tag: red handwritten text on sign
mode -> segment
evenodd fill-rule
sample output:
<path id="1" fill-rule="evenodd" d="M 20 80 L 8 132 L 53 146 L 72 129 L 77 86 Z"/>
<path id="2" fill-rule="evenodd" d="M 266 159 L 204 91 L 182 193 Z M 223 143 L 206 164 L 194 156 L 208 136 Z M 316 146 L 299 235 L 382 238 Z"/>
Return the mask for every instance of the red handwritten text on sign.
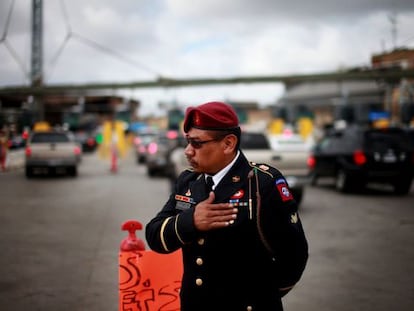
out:
<path id="1" fill-rule="evenodd" d="M 181 287 L 182 267 L 182 259 L 181 250 L 168 254 L 160 254 L 150 251 L 121 252 L 119 260 L 119 311 L 167 311 L 180 310 L 179 291 Z"/>

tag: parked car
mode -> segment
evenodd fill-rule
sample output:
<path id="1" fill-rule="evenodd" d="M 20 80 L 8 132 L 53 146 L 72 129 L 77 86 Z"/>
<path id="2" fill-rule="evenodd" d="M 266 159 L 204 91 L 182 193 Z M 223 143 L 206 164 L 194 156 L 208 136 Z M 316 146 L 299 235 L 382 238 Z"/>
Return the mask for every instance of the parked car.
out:
<path id="1" fill-rule="evenodd" d="M 27 142 L 25 153 L 25 173 L 28 178 L 33 177 L 34 174 L 46 170 L 46 173 L 54 172 L 57 173 L 61 171 L 72 176 L 77 176 L 77 169 L 81 159 L 82 153 L 80 145 L 76 142 L 74 137 L 71 133 L 62 131 L 39 131 L 37 132 L 32 132 Z"/>
<path id="2" fill-rule="evenodd" d="M 94 131 L 78 131 L 74 133 L 74 134 L 76 142 L 78 142 L 82 149 L 82 152 L 92 152 L 96 151 L 98 145 L 96 139 L 96 135 Z"/>
<path id="3" fill-rule="evenodd" d="M 14 150 L 24 148 L 26 144 L 26 142 L 22 135 L 20 134 L 13 134 L 9 139 L 8 143 L 8 147 L 10 150 Z"/>
<path id="4" fill-rule="evenodd" d="M 313 149 L 310 160 L 312 172 L 312 183 L 316 184 L 318 179 L 326 177 L 334 178 L 336 190 L 343 192 L 348 192 L 363 189 L 367 184 L 372 182 L 392 185 L 396 194 L 406 195 L 410 190 L 413 177 L 414 158 L 413 145 L 404 129 L 391 127 L 378 129 L 357 126 L 353 126 L 342 130 L 331 130 Z"/>
<path id="5" fill-rule="evenodd" d="M 154 139 L 148 144 L 147 149 L 146 162 L 147 172 L 148 176 L 153 176 L 157 175 L 164 176 L 169 176 L 170 172 L 170 162 L 169 160 L 171 151 L 176 147 L 178 139 L 178 132 L 175 130 L 170 130 L 166 131 L 160 131 Z"/>
<path id="6" fill-rule="evenodd" d="M 309 148 L 302 149 L 294 143 L 296 150 L 287 148 L 287 144 L 282 148 L 272 149 L 269 138 L 264 133 L 251 131 L 249 130 L 242 133 L 240 144 L 240 148 L 243 152 L 249 161 L 259 163 L 265 163 L 279 169 L 285 177 L 294 196 L 299 205 L 302 201 L 306 185 L 310 184 L 309 171 L 307 163 L 309 155 Z M 181 144 L 171 152 L 170 160 L 171 166 L 171 181 L 172 185 L 181 172 L 186 169 L 189 165 L 184 155 L 185 144 Z"/>
<path id="7" fill-rule="evenodd" d="M 302 136 L 296 133 L 288 132 L 287 133 L 275 134 L 268 136 L 271 147 L 273 151 L 273 155 L 270 164 L 280 170 L 286 178 L 293 194 L 297 202 L 301 202 L 306 186 L 310 185 L 311 180 L 310 177 L 310 169 L 308 164 L 312 143 L 310 140 L 304 140 Z"/>
<path id="8" fill-rule="evenodd" d="M 156 140 L 157 135 L 157 131 L 152 130 L 150 131 L 144 130 L 146 131 L 141 131 L 137 133 L 134 139 L 134 144 L 135 150 L 136 160 L 138 164 L 142 164 L 146 162 L 146 160 L 148 152 L 148 147 L 150 143 L 154 141 L 155 138 Z"/>

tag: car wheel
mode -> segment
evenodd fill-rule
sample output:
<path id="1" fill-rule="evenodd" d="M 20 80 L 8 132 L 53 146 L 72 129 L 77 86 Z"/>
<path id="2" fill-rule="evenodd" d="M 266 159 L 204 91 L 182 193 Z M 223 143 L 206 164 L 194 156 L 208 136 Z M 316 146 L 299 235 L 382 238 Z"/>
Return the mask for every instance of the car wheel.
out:
<path id="1" fill-rule="evenodd" d="M 156 170 L 151 168 L 147 168 L 147 175 L 151 177 L 154 177 L 156 174 Z"/>
<path id="2" fill-rule="evenodd" d="M 71 167 L 69 171 L 71 176 L 74 177 L 76 177 L 78 174 L 77 167 L 75 166 L 73 167 Z"/>
<path id="3" fill-rule="evenodd" d="M 400 195 L 404 195 L 408 194 L 411 188 L 412 179 L 410 178 L 402 178 L 400 179 L 395 181 L 393 184 L 395 194 Z"/>
<path id="4" fill-rule="evenodd" d="M 351 181 L 349 176 L 344 169 L 339 169 L 337 172 L 335 184 L 335 187 L 338 191 L 343 192 L 349 192 L 351 189 Z"/>
<path id="5" fill-rule="evenodd" d="M 317 184 L 318 178 L 316 173 L 313 173 L 311 176 L 310 184 L 313 186 L 316 186 Z"/>
<path id="6" fill-rule="evenodd" d="M 33 176 L 33 171 L 31 167 L 25 167 L 25 174 L 27 178 L 32 178 Z"/>

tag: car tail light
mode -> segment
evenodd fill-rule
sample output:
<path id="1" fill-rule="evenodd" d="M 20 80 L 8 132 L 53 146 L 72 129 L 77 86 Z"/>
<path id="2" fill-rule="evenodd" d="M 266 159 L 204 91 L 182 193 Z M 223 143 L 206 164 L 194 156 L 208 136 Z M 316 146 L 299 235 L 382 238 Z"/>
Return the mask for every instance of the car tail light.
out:
<path id="1" fill-rule="evenodd" d="M 155 143 L 153 142 L 149 144 L 147 148 L 149 154 L 154 154 L 156 153 L 158 149 L 158 145 Z"/>
<path id="2" fill-rule="evenodd" d="M 141 143 L 141 138 L 137 137 L 135 137 L 134 142 L 135 145 L 140 145 Z"/>
<path id="3" fill-rule="evenodd" d="M 95 145 L 95 140 L 92 138 L 88 138 L 87 141 L 87 145 L 92 147 L 93 146 Z"/>
<path id="4" fill-rule="evenodd" d="M 312 155 L 310 156 L 309 156 L 307 160 L 307 164 L 310 169 L 313 169 L 314 168 L 316 164 L 316 160 L 314 156 Z"/>
<path id="5" fill-rule="evenodd" d="M 168 139 L 176 139 L 178 136 L 178 132 L 174 130 L 169 130 L 166 135 Z"/>
<path id="6" fill-rule="evenodd" d="M 363 151 L 359 150 L 356 150 L 353 155 L 353 159 L 355 164 L 359 165 L 363 165 L 365 164 L 367 160 L 365 155 Z"/>
<path id="7" fill-rule="evenodd" d="M 26 157 L 30 157 L 32 153 L 32 151 L 30 147 L 26 147 L 25 152 Z"/>
<path id="8" fill-rule="evenodd" d="M 81 148 L 77 146 L 75 147 L 74 148 L 74 154 L 76 155 L 80 155 L 81 153 Z"/>

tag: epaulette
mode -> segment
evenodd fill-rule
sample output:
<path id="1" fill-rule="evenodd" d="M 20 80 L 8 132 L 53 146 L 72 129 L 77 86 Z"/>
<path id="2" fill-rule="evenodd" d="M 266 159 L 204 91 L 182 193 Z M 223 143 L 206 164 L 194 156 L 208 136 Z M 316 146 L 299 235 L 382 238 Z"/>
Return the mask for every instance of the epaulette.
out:
<path id="1" fill-rule="evenodd" d="M 276 177 L 276 176 L 280 175 L 280 171 L 275 168 L 264 163 L 261 163 L 249 162 L 249 165 L 253 168 L 254 168 L 259 172 L 261 172 L 268 175 L 272 178 Z"/>

